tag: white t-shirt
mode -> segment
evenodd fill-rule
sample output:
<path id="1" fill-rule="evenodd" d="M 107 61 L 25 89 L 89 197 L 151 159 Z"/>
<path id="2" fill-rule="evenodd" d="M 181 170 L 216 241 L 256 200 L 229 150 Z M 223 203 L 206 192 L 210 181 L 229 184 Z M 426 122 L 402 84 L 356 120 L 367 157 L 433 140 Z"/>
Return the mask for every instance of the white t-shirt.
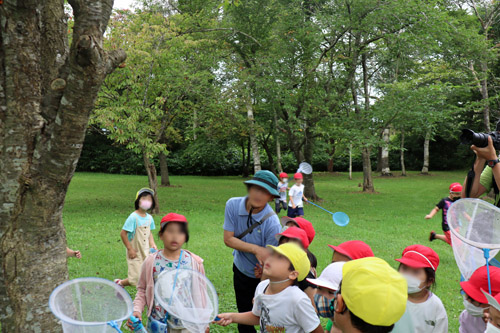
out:
<path id="1" fill-rule="evenodd" d="M 264 293 L 269 284 L 269 280 L 263 280 L 256 288 L 252 313 L 260 318 L 260 333 L 267 333 L 283 332 L 290 333 L 310 333 L 320 325 L 320 321 L 312 304 L 307 295 L 296 286 L 292 286 L 288 287 L 279 293 L 272 295 L 265 295 Z"/>
<path id="2" fill-rule="evenodd" d="M 422 303 L 414 303 L 408 300 L 405 313 L 401 319 L 396 323 L 392 332 L 397 333 L 448 333 L 448 320 L 446 311 L 440 299 L 434 294 L 432 292 L 428 299 Z"/>
<path id="3" fill-rule="evenodd" d="M 303 207 L 302 197 L 303 197 L 304 190 L 304 186 L 303 184 L 299 185 L 295 184 L 290 188 L 289 195 L 292 199 L 296 207 Z M 293 207 L 291 200 L 289 203 L 289 207 Z"/>
<path id="4" fill-rule="evenodd" d="M 281 182 L 281 180 L 278 184 L 278 188 L 280 195 L 280 201 L 284 201 L 286 204 L 287 198 L 286 199 L 286 194 L 288 187 L 288 182 Z"/>

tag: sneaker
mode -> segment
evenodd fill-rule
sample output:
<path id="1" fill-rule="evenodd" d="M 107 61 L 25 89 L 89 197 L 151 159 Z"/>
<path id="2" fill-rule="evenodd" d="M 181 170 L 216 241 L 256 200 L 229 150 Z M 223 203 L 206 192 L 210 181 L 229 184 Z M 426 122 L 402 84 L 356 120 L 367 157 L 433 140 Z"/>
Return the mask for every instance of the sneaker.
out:
<path id="1" fill-rule="evenodd" d="M 429 241 L 431 242 L 436 239 L 436 233 L 433 231 L 431 231 L 429 237 Z"/>

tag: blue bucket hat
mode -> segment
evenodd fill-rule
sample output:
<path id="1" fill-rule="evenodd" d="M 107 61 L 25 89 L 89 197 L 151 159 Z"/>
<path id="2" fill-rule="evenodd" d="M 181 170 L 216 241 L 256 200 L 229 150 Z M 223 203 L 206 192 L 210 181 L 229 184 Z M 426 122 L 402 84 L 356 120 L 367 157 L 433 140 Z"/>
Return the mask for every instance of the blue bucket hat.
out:
<path id="1" fill-rule="evenodd" d="M 276 176 L 271 172 L 267 170 L 260 170 L 254 174 L 253 179 L 243 182 L 246 184 L 256 185 L 261 187 L 268 191 L 272 196 L 276 197 L 280 197 L 278 190 L 278 180 Z"/>

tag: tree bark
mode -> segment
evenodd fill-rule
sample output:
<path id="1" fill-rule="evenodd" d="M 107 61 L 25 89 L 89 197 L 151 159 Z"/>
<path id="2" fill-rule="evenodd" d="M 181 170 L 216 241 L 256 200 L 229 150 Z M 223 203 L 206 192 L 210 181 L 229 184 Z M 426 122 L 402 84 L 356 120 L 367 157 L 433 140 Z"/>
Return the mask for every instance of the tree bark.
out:
<path id="1" fill-rule="evenodd" d="M 276 145 L 277 163 L 277 168 L 279 173 L 283 172 L 282 163 L 281 151 L 281 147 L 279 137 L 279 133 L 277 115 L 275 110 L 274 112 L 274 116 L 275 134 Z"/>
<path id="2" fill-rule="evenodd" d="M 363 192 L 374 192 L 374 188 L 372 176 L 372 171 L 370 155 L 370 147 L 366 146 L 362 148 L 363 175 Z M 365 104 L 365 111 L 368 111 L 370 107 L 369 91 L 368 84 L 367 55 L 364 52 L 362 55 L 363 81 Z"/>
<path id="3" fill-rule="evenodd" d="M 352 180 L 352 144 L 350 144 L 349 147 L 349 180 Z"/>
<path id="4" fill-rule="evenodd" d="M 392 176 L 392 174 L 390 170 L 389 157 L 389 147 L 390 135 L 390 131 L 387 127 L 383 130 L 383 134 L 382 136 L 384 143 L 382 147 L 381 148 L 381 157 L 380 161 L 381 165 L 381 175 L 384 176 Z"/>
<path id="5" fill-rule="evenodd" d="M 405 148 L 404 149 L 405 141 L 405 134 L 403 129 L 401 132 L 400 152 L 400 160 L 401 164 L 402 176 L 407 176 L 405 164 L 405 152 L 404 154 Z"/>
<path id="6" fill-rule="evenodd" d="M 276 169 L 274 163 L 274 159 L 272 153 L 272 151 L 268 144 L 270 136 L 268 136 L 264 141 L 263 139 L 262 145 L 265 151 L 268 158 L 269 168 L 269 169 L 272 173 L 276 174 Z"/>
<path id="7" fill-rule="evenodd" d="M 429 146 L 431 134 L 431 130 L 429 128 L 426 132 L 424 142 L 424 150 L 423 163 L 423 167 L 421 171 L 421 174 L 427 175 L 429 172 Z"/>
<path id="8" fill-rule="evenodd" d="M 313 137 L 309 126 L 306 126 L 305 132 L 306 138 L 306 142 L 304 145 L 304 157 L 306 162 L 312 165 L 312 161 L 313 157 L 315 141 Z M 315 191 L 314 179 L 313 178 L 313 173 L 309 174 L 304 174 L 304 195 L 309 199 L 316 201 L 321 199 Z"/>
<path id="9" fill-rule="evenodd" d="M 160 210 L 159 206 L 159 202 L 157 192 L 158 188 L 157 171 L 155 166 L 147 155 L 148 154 L 144 153 L 143 156 L 144 165 L 147 173 L 148 179 L 149 188 L 153 190 L 154 193 L 154 197 L 155 207 L 152 211 L 153 214 L 159 214 Z"/>
<path id="10" fill-rule="evenodd" d="M 254 173 L 261 170 L 261 165 L 259 149 L 255 131 L 255 122 L 252 102 L 249 96 L 246 101 L 247 115 L 249 130 L 249 135 L 252 152 L 253 161 L 254 167 Z"/>
<path id="11" fill-rule="evenodd" d="M 166 155 L 164 152 L 160 152 L 159 156 L 160 164 L 161 182 L 161 186 L 169 186 L 171 185 L 169 177 L 168 165 Z"/>
<path id="12" fill-rule="evenodd" d="M 66 193 L 80 155 L 87 125 L 99 88 L 106 76 L 125 60 L 126 56 L 122 50 L 107 52 L 101 48 L 103 37 L 112 9 L 112 0 L 80 1 L 68 1 L 73 8 L 74 25 L 71 48 L 68 47 L 67 24 L 62 1 L 24 1 L 4 0 L 0 7 L 0 123 L 0 264 L 0 320 L 2 332 L 61 332 L 61 327 L 48 308 L 48 299 L 53 289 L 69 278 L 66 263 L 66 237 L 62 219 L 62 214 Z"/>

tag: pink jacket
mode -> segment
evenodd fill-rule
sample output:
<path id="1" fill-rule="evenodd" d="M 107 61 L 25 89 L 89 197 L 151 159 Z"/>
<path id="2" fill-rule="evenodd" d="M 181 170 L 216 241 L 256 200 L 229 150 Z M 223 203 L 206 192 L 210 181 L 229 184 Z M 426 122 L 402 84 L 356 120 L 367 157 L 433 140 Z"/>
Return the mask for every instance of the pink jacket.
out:
<path id="1" fill-rule="evenodd" d="M 147 257 L 142 265 L 140 276 L 137 285 L 137 291 L 136 296 L 133 302 L 134 306 L 133 311 L 142 313 L 146 305 L 148 309 L 147 316 L 149 317 L 152 311 L 154 300 L 154 284 L 153 273 L 154 259 L 157 252 L 151 254 Z M 197 271 L 205 275 L 205 272 L 203 264 L 203 259 L 187 250 L 183 250 L 191 255 L 193 267 L 193 270 Z"/>

